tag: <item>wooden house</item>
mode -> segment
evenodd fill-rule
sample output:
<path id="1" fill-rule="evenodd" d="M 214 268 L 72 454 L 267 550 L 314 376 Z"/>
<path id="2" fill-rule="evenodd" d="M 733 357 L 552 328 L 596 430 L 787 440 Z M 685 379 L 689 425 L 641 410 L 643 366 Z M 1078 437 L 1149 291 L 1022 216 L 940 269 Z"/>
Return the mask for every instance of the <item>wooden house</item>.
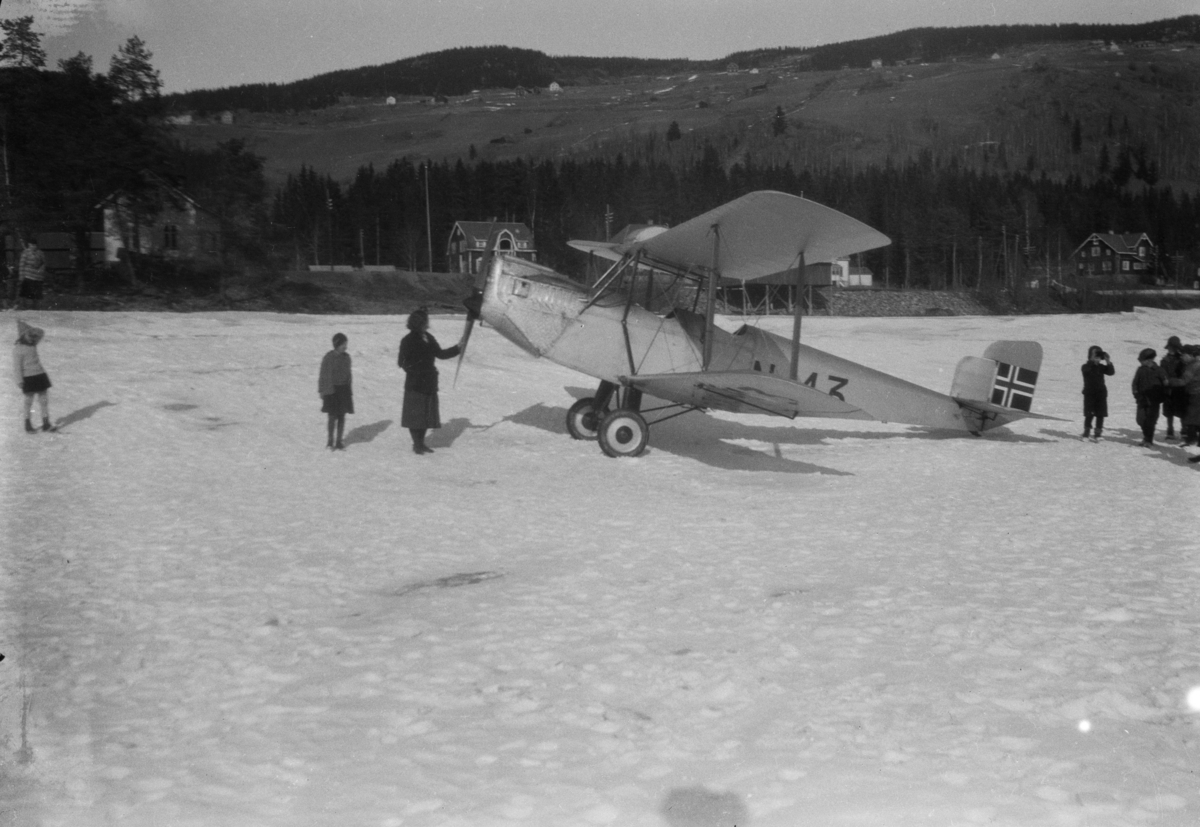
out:
<path id="1" fill-rule="evenodd" d="M 458 221 L 453 227 L 447 246 L 447 259 L 450 272 L 476 274 L 485 260 L 491 253 L 505 253 L 536 262 L 537 258 L 532 231 L 522 222 Z"/>
<path id="2" fill-rule="evenodd" d="M 1152 271 L 1156 257 L 1156 248 L 1146 233 L 1092 233 L 1071 255 L 1076 276 L 1101 278 L 1136 282 Z"/>
<path id="3" fill-rule="evenodd" d="M 101 203 L 106 263 L 120 260 L 119 250 L 123 249 L 174 260 L 213 262 L 219 260 L 221 253 L 221 228 L 219 218 L 183 192 L 161 182 L 153 191 L 151 202 L 147 205 L 144 198 L 139 206 L 123 192 L 113 193 Z"/>

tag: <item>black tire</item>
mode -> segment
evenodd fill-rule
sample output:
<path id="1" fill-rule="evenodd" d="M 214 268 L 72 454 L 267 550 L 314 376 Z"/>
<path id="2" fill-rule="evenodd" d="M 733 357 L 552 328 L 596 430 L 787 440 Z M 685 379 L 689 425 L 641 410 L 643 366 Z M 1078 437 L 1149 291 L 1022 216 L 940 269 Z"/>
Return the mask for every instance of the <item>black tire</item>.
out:
<path id="1" fill-rule="evenodd" d="M 601 448 L 606 455 L 614 458 L 639 456 L 645 449 L 648 443 L 649 431 L 647 423 L 637 412 L 627 409 L 618 409 L 606 415 L 599 423 L 598 438 Z"/>
<path id="2" fill-rule="evenodd" d="M 572 405 L 567 413 L 566 422 L 568 431 L 575 440 L 597 440 L 599 424 L 605 412 L 597 412 L 594 407 L 594 398 L 586 398 L 579 400 Z"/>

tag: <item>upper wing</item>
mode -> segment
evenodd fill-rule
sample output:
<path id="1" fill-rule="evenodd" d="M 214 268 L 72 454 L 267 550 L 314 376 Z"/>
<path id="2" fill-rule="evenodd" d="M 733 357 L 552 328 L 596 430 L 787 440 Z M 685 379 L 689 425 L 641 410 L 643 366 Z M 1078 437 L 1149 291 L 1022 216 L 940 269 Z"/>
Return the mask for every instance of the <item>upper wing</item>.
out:
<path id="1" fill-rule="evenodd" d="M 659 374 L 622 377 L 623 382 L 652 396 L 678 404 L 738 413 L 765 413 L 794 418 L 798 416 L 865 419 L 875 418 L 859 408 L 800 383 L 777 376 L 751 371 L 726 371 Z"/>
<path id="2" fill-rule="evenodd" d="M 620 261 L 625 254 L 617 243 L 580 240 L 568 240 L 568 246 L 586 253 L 593 254 L 610 261 Z"/>
<path id="3" fill-rule="evenodd" d="M 781 272 L 795 269 L 803 251 L 806 263 L 830 262 L 849 255 L 890 244 L 890 238 L 865 224 L 838 211 L 803 198 L 776 191 L 753 192 L 631 246 L 640 248 L 656 261 L 683 270 L 716 270 L 725 278 L 744 281 L 765 277 L 777 277 Z"/>

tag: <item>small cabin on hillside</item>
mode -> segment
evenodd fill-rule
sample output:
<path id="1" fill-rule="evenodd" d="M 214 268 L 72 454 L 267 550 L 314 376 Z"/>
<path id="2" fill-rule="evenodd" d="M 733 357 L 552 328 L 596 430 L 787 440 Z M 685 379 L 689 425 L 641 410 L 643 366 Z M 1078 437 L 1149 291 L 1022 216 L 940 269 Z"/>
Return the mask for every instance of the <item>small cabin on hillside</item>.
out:
<path id="1" fill-rule="evenodd" d="M 161 182 L 156 188 L 149 207 L 139 206 L 123 192 L 115 192 L 99 204 L 103 216 L 104 262 L 118 262 L 122 249 L 173 260 L 204 261 L 214 262 L 220 258 L 221 228 L 219 218 L 180 190 Z"/>
<path id="2" fill-rule="evenodd" d="M 1146 233 L 1093 233 L 1071 254 L 1076 275 L 1080 277 L 1095 277 L 1135 282 L 1152 271 L 1156 256 L 1156 247 Z"/>
<path id="3" fill-rule="evenodd" d="M 537 258 L 532 231 L 523 223 L 515 222 L 471 221 L 457 221 L 453 227 L 447 246 L 447 260 L 451 272 L 477 274 L 484 260 L 492 253 L 507 253 L 536 263 Z"/>

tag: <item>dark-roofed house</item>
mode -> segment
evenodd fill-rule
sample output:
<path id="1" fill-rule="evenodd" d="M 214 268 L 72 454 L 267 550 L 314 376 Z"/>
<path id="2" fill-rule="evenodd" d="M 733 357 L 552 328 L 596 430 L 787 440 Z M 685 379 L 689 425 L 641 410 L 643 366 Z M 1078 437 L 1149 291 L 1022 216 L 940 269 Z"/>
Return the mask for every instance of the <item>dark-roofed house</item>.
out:
<path id="1" fill-rule="evenodd" d="M 1152 271 L 1156 257 L 1156 247 L 1146 233 L 1093 233 L 1071 254 L 1075 264 L 1075 275 L 1082 277 L 1095 277 L 1136 281 Z"/>
<path id="2" fill-rule="evenodd" d="M 452 272 L 476 274 L 489 254 L 495 252 L 510 254 L 531 261 L 537 260 L 532 231 L 523 223 L 515 222 L 469 221 L 457 221 L 452 229 L 447 248 L 447 261 Z"/>

